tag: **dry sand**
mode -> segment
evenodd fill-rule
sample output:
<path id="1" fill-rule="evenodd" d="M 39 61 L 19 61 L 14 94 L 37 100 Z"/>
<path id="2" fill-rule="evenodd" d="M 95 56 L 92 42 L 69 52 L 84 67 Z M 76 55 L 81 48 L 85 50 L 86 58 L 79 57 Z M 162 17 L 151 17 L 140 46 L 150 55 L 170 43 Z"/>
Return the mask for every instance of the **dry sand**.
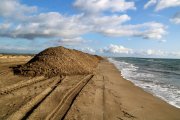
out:
<path id="1" fill-rule="evenodd" d="M 25 77 L 13 75 L 13 73 L 9 67 L 13 65 L 22 64 L 28 61 L 31 58 L 21 57 L 22 58 L 16 57 L 11 58 L 7 57 L 2 57 L 0 60 L 0 120 L 4 120 L 8 119 L 15 120 L 27 119 L 32 120 L 57 120 L 61 119 L 68 120 L 103 120 L 101 119 L 110 120 L 180 120 L 180 109 L 174 107 L 165 102 L 158 98 L 144 91 L 130 82 L 122 78 L 120 73 L 114 66 L 114 65 L 106 61 L 101 61 L 96 69 L 93 74 L 87 75 L 82 75 L 62 76 L 64 77 L 57 76 L 49 79 L 42 76 L 33 78 L 29 77 Z"/>
<path id="2" fill-rule="evenodd" d="M 119 71 L 114 67 L 114 65 L 106 61 L 102 61 L 99 65 L 94 78 L 90 82 L 83 90 L 77 98 L 73 104 L 71 108 L 65 118 L 66 120 L 81 119 L 90 120 L 95 119 L 100 120 L 104 119 L 109 120 L 136 120 L 180 120 L 180 109 L 174 107 L 165 102 L 158 98 L 144 91 L 130 82 L 122 78 Z"/>
<path id="3" fill-rule="evenodd" d="M 53 77 L 59 75 L 75 75 L 79 74 L 83 75 L 86 74 L 91 74 L 97 66 L 100 60 L 102 59 L 104 59 L 99 56 L 97 56 L 86 53 L 76 50 L 65 48 L 61 46 L 57 46 L 59 47 L 54 47 L 48 48 L 36 55 L 29 61 L 26 64 L 19 66 L 13 68 L 15 74 L 26 76 L 40 76 L 44 75 L 47 77 Z"/>

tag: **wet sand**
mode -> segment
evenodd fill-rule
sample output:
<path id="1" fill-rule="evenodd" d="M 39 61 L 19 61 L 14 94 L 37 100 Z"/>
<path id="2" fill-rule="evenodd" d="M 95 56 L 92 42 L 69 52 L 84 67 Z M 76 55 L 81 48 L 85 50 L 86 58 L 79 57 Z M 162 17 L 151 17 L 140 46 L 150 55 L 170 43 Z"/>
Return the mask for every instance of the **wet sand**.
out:
<path id="1" fill-rule="evenodd" d="M 26 56 L 16 57 L 10 57 L 4 56 L 0 58 L 0 119 L 3 120 L 9 119 L 10 120 L 20 120 L 22 119 L 37 120 L 41 119 L 46 120 L 57 120 L 61 119 L 68 120 L 112 120 L 180 120 L 180 109 L 176 108 L 172 106 L 160 99 L 144 91 L 140 88 L 136 86 L 132 83 L 122 78 L 120 72 L 116 69 L 114 65 L 106 61 L 101 61 L 98 66 L 96 70 L 93 74 L 87 75 L 82 75 L 64 76 L 62 77 L 58 76 L 48 79 L 42 76 L 33 78 L 27 77 L 18 76 L 14 75 L 9 67 L 13 65 L 22 64 L 26 62 L 32 58 Z"/>

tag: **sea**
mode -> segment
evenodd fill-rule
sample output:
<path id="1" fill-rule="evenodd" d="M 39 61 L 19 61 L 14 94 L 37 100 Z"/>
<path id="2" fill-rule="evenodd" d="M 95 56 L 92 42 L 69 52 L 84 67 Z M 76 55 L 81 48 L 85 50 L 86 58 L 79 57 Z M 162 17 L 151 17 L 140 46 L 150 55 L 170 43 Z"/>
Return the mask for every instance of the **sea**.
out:
<path id="1" fill-rule="evenodd" d="M 125 79 L 130 81 L 134 83 L 135 85 L 140 87 L 144 89 L 145 91 L 150 93 L 162 99 L 168 103 L 178 108 L 180 108 L 180 59 L 167 59 L 147 58 L 135 58 L 117 57 L 115 58 L 111 57 L 107 59 L 116 66 L 119 71 L 121 71 L 121 74 Z"/>

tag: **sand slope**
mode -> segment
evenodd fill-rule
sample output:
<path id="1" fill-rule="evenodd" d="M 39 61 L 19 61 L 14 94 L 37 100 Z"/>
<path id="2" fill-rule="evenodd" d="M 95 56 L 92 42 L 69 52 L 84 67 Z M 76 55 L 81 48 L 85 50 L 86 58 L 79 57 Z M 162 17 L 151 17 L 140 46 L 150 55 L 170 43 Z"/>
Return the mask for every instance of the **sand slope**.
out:
<path id="1" fill-rule="evenodd" d="M 34 56 L 31 60 L 26 63 L 26 64 L 18 66 L 13 68 L 15 74 L 26 76 L 33 76 L 31 77 L 44 75 L 47 77 L 51 77 L 59 75 L 75 75 L 79 74 L 81 75 L 93 73 L 94 67 L 95 69 L 100 59 L 103 59 L 99 56 L 97 56 L 86 53 L 80 52 L 82 51 L 74 50 L 70 49 L 60 46 L 58 47 L 52 47 L 44 50 L 38 54 Z"/>

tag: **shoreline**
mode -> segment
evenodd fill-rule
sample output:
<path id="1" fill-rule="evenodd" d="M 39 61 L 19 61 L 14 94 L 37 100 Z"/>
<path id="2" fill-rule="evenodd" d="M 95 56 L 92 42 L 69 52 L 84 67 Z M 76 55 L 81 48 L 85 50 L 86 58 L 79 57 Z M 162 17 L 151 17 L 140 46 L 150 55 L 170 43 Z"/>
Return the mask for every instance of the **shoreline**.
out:
<path id="1" fill-rule="evenodd" d="M 141 87 L 137 85 L 130 80 L 126 79 L 122 74 L 120 70 L 112 63 L 120 73 L 122 78 L 125 80 L 130 82 L 135 86 L 143 90 L 143 91 L 148 93 L 155 97 L 156 97 L 162 100 L 172 106 L 176 108 L 180 109 L 180 107 L 175 105 L 176 104 L 172 104 L 167 100 L 161 96 L 156 94 L 144 89 Z M 110 61 L 110 63 L 111 63 L 111 62 Z"/>
<path id="2" fill-rule="evenodd" d="M 120 70 L 112 63 L 108 61 L 106 64 L 111 64 L 114 66 L 109 65 L 113 68 L 110 69 L 115 69 L 117 70 L 113 72 L 119 72 L 121 78 L 118 79 L 125 80 L 121 82 L 127 82 L 127 84 L 129 84 L 128 88 L 131 88 L 132 87 L 135 94 L 137 94 L 135 93 L 140 91 L 138 90 L 142 91 L 139 93 L 139 96 L 144 95 L 144 96 L 146 99 L 142 99 L 142 102 L 145 104 L 143 105 L 149 104 L 152 108 L 152 114 L 156 114 L 157 113 L 153 113 L 156 111 L 159 115 L 160 113 L 164 114 L 166 113 L 168 117 L 172 118 L 170 119 L 173 120 L 173 117 L 172 116 L 170 117 L 170 113 L 169 116 L 168 115 L 169 112 L 173 112 L 172 113 L 172 114 L 177 112 L 178 114 L 175 115 L 175 116 L 179 114 L 180 114 L 180 109 L 177 107 L 169 103 L 158 96 L 156 96 L 156 95 L 144 90 L 144 89 L 134 84 L 132 81 L 125 79 L 123 75 L 122 75 Z M 149 102 L 145 103 L 146 101 L 145 101 L 147 98 L 153 101 L 148 101 Z M 129 94 L 130 95 L 125 97 L 134 97 Z M 164 110 L 163 112 L 163 108 L 167 110 L 167 111 L 165 112 Z M 136 106 L 134 105 L 132 106 L 130 107 L 132 108 Z M 163 120 L 167 119 L 166 117 L 162 119 L 165 119 Z M 154 106 L 154 104 L 155 104 L 158 106 Z M 169 111 L 168 113 L 167 114 L 166 112 Z M 153 119 L 157 119 L 155 118 L 157 117 L 153 118 Z M 141 104 L 141 103 L 137 102 L 140 104 Z M 130 104 L 129 102 L 128 104 Z M 154 110 L 153 108 L 154 107 Z M 180 117 L 179 118 L 180 120 Z"/>
<path id="3" fill-rule="evenodd" d="M 110 120 L 117 120 L 115 119 L 124 120 L 180 120 L 180 110 L 157 97 L 145 91 L 141 87 L 135 86 L 132 82 L 125 79 L 121 76 L 120 71 L 116 68 L 114 64 L 106 60 L 102 60 L 95 69 L 93 76 L 75 97 L 71 96 L 68 91 L 75 88 L 79 86 L 79 82 L 83 84 L 87 82 L 83 79 L 87 75 L 82 75 L 68 76 L 58 84 L 57 88 L 53 90 L 51 94 L 38 105 L 36 109 L 31 105 L 33 112 L 27 116 L 32 119 L 35 117 L 41 119 L 45 118 L 55 110 L 58 114 L 56 108 L 62 100 L 67 102 L 60 105 L 64 106 L 60 110 L 64 120 L 72 120 L 70 119 L 79 120 L 90 120 L 94 119 L 101 120 L 105 119 Z M 0 72 L 2 73 L 0 76 L 1 77 L 0 86 L 5 89 L 13 85 L 17 86 L 28 85 L 23 87 L 18 87 L 18 90 L 13 87 L 13 91 L 6 92 L 6 94 L 1 94 L 1 101 L 0 107 L 3 108 L 0 112 L 0 118 L 5 119 L 14 113 L 18 112 L 23 105 L 27 106 L 30 102 L 34 103 L 33 100 L 36 99 L 36 96 L 41 96 L 41 92 L 58 82 L 59 78 L 60 77 L 56 77 L 47 79 L 43 77 L 31 78 L 13 75 L 8 66 L 25 63 L 30 59 L 29 57 L 25 58 L 23 57 L 11 58 L 7 57 L 7 58 L 0 59 L 1 63 L 0 67 L 2 68 Z M 64 114 L 65 109 L 68 111 Z M 69 97 L 65 96 L 68 94 Z"/>
<path id="4" fill-rule="evenodd" d="M 155 93 L 154 90 L 156 90 L 150 87 L 151 89 L 150 91 L 148 88 L 144 87 L 142 83 L 139 83 L 135 81 L 137 80 L 127 79 L 125 75 L 123 75 L 120 68 L 118 68 L 117 64 L 114 62 L 120 62 L 115 60 L 114 60 L 111 58 L 107 58 L 108 62 L 112 63 L 120 73 L 122 77 L 126 80 L 131 82 L 136 86 L 140 88 L 144 91 L 153 95 L 154 96 L 159 98 L 169 104 L 175 107 L 180 109 L 180 106 L 176 105 L 177 104 L 173 101 L 168 100 L 165 96 L 161 96 L 163 95 L 157 93 L 157 90 Z"/>
<path id="5" fill-rule="evenodd" d="M 67 114 L 64 120 L 72 119 L 75 115 L 79 119 L 85 119 L 89 120 L 94 119 L 110 119 L 115 120 L 113 119 L 128 120 L 179 120 L 180 118 L 179 113 L 180 115 L 180 109 L 177 108 L 171 105 L 157 97 L 145 91 L 141 87 L 135 86 L 132 82 L 127 80 L 122 77 L 119 70 L 113 64 L 106 60 L 100 63 L 95 73 L 95 77 L 85 86 L 74 102 Z"/>
<path id="6" fill-rule="evenodd" d="M 125 78 L 122 74 L 120 70 L 114 65 L 116 68 L 120 73 L 122 78 L 125 80 L 130 82 L 135 86 L 143 90 L 143 91 L 148 93 L 154 96 L 155 97 L 159 98 L 170 105 L 179 109 L 180 109 L 180 107 L 173 104 L 169 103 L 169 101 L 168 101 L 162 97 L 157 95 L 156 94 L 144 89 L 141 87 L 137 85 L 130 80 Z M 111 62 L 110 61 L 110 63 L 111 63 Z"/>
<path id="7" fill-rule="evenodd" d="M 180 110 L 179 107 L 176 106 L 169 103 L 168 102 L 169 101 L 167 101 L 162 98 L 160 97 L 162 96 L 157 96 L 157 95 L 152 93 L 149 91 L 147 91 L 134 83 L 130 80 L 126 79 L 122 74 L 120 70 L 112 63 L 109 61 L 108 62 L 112 64 L 113 64 L 113 65 L 120 74 L 120 76 L 121 76 L 123 80 L 130 82 L 130 84 L 134 84 L 132 85 L 143 91 L 144 92 L 146 93 L 144 94 L 149 94 L 151 96 L 156 98 L 154 99 L 159 99 L 159 101 L 164 102 L 165 102 L 165 105 L 167 102 L 168 105 L 166 106 L 169 106 L 170 105 L 170 106 L 178 109 L 180 114 Z M 169 108 L 171 107 L 168 107 L 168 109 Z"/>

